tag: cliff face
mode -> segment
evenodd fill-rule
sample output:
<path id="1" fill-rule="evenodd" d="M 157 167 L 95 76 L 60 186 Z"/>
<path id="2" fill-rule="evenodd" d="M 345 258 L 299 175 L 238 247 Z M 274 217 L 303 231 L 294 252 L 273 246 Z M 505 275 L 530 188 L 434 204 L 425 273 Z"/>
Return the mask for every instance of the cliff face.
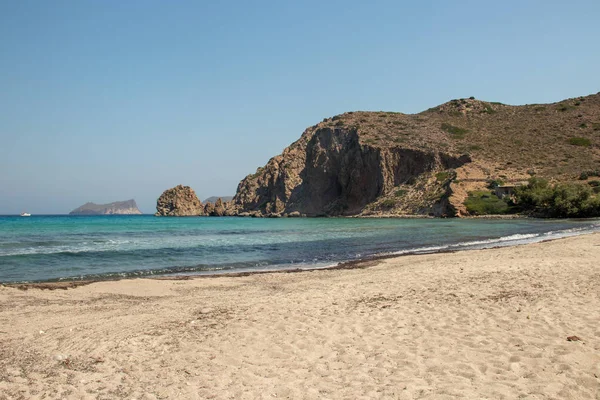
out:
<path id="1" fill-rule="evenodd" d="M 350 112 L 327 119 L 305 131 L 301 138 L 252 174 L 241 180 L 231 205 L 237 214 L 261 216 L 290 214 L 321 215 L 397 215 L 418 214 L 438 216 L 464 215 L 466 211 L 463 203 L 470 191 L 484 189 L 491 179 L 517 185 L 533 175 L 565 181 L 577 179 L 581 172 L 600 169 L 600 94 L 563 100 L 559 103 L 516 106 L 481 101 L 473 98 L 453 100 L 418 114 L 405 114 L 393 112 Z"/>
<path id="2" fill-rule="evenodd" d="M 298 212 L 308 216 L 373 214 L 396 205 L 388 201 L 378 211 L 376 202 L 389 195 L 395 196 L 394 190 L 403 185 L 413 184 L 427 174 L 459 167 L 470 161 L 469 156 L 458 156 L 436 151 L 422 151 L 398 146 L 384 148 L 362 143 L 356 128 L 317 126 L 308 129 L 297 142 L 285 150 L 282 155 L 272 158 L 265 167 L 244 179 L 239 185 L 233 202 L 241 210 L 248 212 L 259 212 L 264 215 Z M 415 199 L 405 212 L 439 215 L 453 213 L 441 192 L 439 197 Z M 432 193 L 441 189 L 441 183 L 420 188 Z M 376 209 L 370 210 L 370 205 Z"/>
<path id="3" fill-rule="evenodd" d="M 123 215 L 142 214 L 138 208 L 134 199 L 124 201 L 105 204 L 97 204 L 89 202 L 70 212 L 69 215 Z"/>
<path id="4" fill-rule="evenodd" d="M 188 186 L 179 185 L 165 191 L 164 191 L 157 201 L 157 209 L 156 216 L 195 216 L 204 215 L 204 208 L 193 190 Z"/>

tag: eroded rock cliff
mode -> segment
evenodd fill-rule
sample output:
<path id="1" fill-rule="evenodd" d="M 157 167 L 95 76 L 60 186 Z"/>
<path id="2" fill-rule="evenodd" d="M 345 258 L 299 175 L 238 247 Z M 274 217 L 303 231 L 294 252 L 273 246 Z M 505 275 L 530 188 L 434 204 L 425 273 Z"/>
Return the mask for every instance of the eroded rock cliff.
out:
<path id="1" fill-rule="evenodd" d="M 454 169 L 470 161 L 470 157 L 429 150 L 419 150 L 408 147 L 394 146 L 387 148 L 371 145 L 362 141 L 355 127 L 336 127 L 321 124 L 307 129 L 300 139 L 271 160 L 254 174 L 247 177 L 240 183 L 233 202 L 241 212 L 259 212 L 263 215 L 282 215 L 296 212 L 310 216 L 330 216 L 387 213 L 396 208 L 398 214 L 430 214 L 439 216 L 453 213 L 448 202 L 448 183 L 435 178 L 424 181 L 424 177 L 443 171 Z M 393 198 L 398 197 L 401 189 L 404 196 L 416 190 L 423 196 L 413 196 L 411 202 L 394 202 Z"/>
<path id="2" fill-rule="evenodd" d="M 179 185 L 175 187 L 164 191 L 157 201 L 157 209 L 156 216 L 195 216 L 204 215 L 204 208 L 193 189 L 188 186 Z"/>

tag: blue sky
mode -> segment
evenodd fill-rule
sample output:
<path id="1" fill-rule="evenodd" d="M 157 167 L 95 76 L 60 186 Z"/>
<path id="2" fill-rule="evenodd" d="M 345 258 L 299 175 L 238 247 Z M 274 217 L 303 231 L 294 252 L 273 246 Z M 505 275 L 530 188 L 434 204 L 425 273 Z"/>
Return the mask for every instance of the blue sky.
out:
<path id="1" fill-rule="evenodd" d="M 0 214 L 31 213 L 66 213 L 87 201 L 101 203 L 135 198 L 143 212 L 154 212 L 156 198 L 166 189 L 181 183 L 193 187 L 201 199 L 214 195 L 233 195 L 240 180 L 298 138 L 305 128 L 329 116 L 352 110 L 387 110 L 414 113 L 455 98 L 473 96 L 484 100 L 515 104 L 551 102 L 600 91 L 600 35 L 600 1 L 580 1 L 369 1 L 241 1 L 219 2 L 185 1 L 54 1 L 0 0 Z"/>

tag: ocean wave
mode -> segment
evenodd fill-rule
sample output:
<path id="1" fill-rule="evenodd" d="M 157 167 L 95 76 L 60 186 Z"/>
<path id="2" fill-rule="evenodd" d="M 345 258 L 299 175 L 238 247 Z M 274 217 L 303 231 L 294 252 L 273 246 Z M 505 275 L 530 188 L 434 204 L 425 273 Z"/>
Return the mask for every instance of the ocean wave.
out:
<path id="1" fill-rule="evenodd" d="M 45 242 L 31 243 L 27 245 L 21 244 L 18 246 L 12 246 L 6 249 L 0 249 L 0 257 L 35 255 L 70 254 L 85 253 L 90 252 L 113 251 L 123 246 L 123 245 L 133 243 L 129 240 L 117 240 L 109 239 L 102 241 L 85 241 L 75 245 L 69 244 L 60 244 L 60 242 Z"/>

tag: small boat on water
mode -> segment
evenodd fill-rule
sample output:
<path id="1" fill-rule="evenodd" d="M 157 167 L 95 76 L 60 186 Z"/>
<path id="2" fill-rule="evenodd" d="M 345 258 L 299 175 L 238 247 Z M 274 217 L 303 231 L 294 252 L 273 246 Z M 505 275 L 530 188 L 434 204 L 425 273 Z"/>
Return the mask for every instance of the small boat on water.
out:
<path id="1" fill-rule="evenodd" d="M 19 215 L 22 217 L 29 217 L 32 215 L 29 213 L 23 212 Z"/>

